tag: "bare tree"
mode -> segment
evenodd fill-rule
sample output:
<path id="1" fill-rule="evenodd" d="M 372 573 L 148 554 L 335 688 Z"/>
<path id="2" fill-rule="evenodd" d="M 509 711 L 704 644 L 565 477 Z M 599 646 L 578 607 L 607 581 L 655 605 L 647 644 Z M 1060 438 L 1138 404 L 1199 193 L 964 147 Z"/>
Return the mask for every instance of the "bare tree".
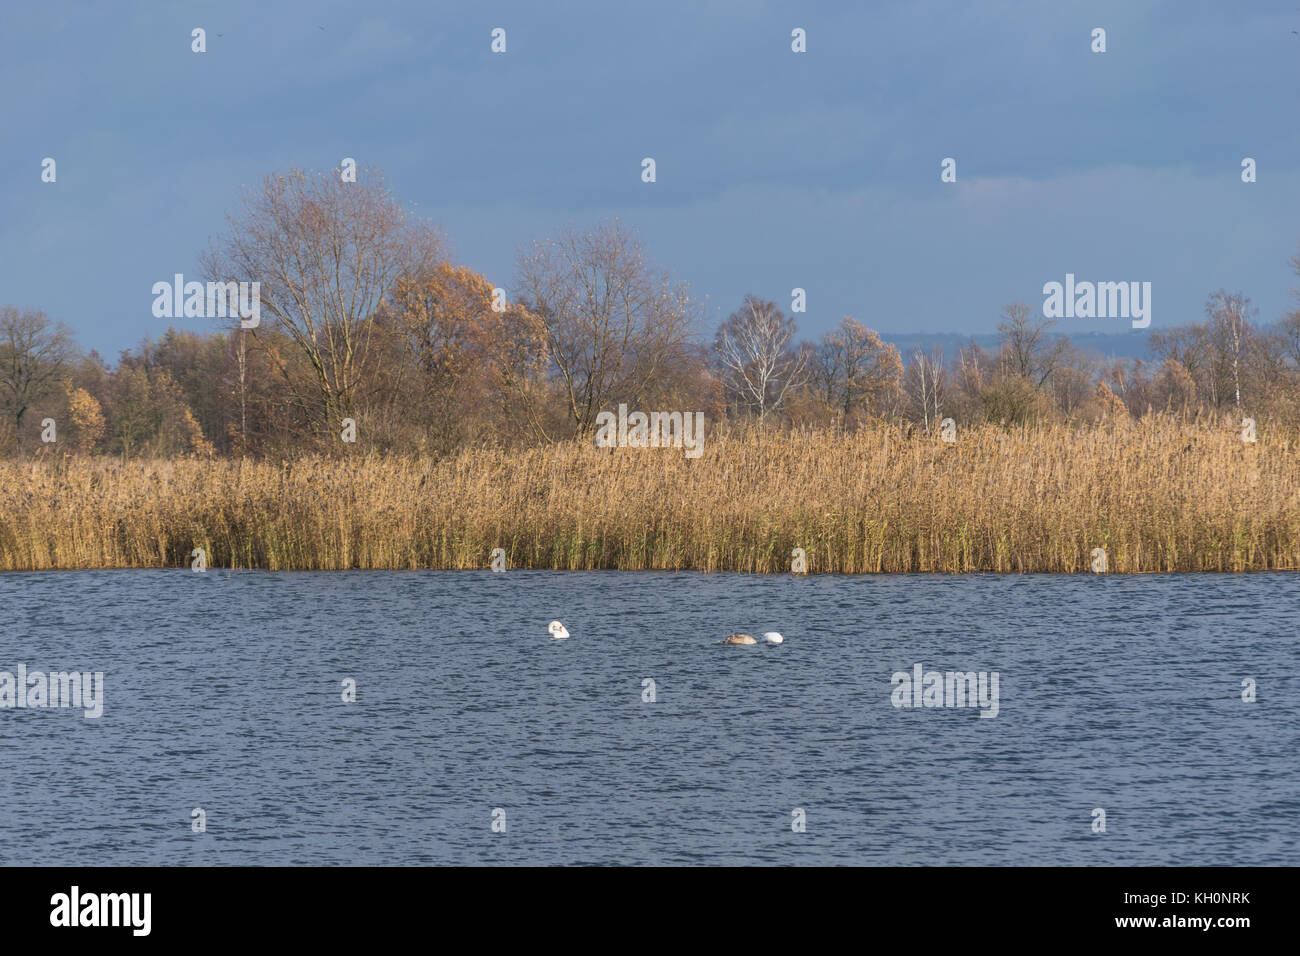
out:
<path id="1" fill-rule="evenodd" d="M 377 309 L 398 279 L 427 270 L 443 258 L 442 234 L 427 222 L 410 219 L 388 191 L 381 172 L 369 168 L 354 182 L 342 182 L 338 172 L 307 172 L 296 170 L 266 177 L 259 190 L 244 192 L 239 216 L 230 218 L 231 233 L 204 256 L 203 265 L 211 280 L 260 282 L 261 310 L 270 327 L 284 332 L 310 363 L 314 394 L 295 396 L 313 427 L 335 427 L 339 419 L 353 414 L 375 338 Z M 297 391 L 297 380 L 283 365 L 280 370 L 291 390 Z"/>
<path id="2" fill-rule="evenodd" d="M 0 307 L 0 399 L 21 443 L 23 417 L 33 406 L 59 392 L 76 352 L 70 333 L 60 324 L 52 322 L 42 311 L 20 310 L 10 306 Z"/>
<path id="3" fill-rule="evenodd" d="M 1280 341 L 1280 346 L 1285 356 L 1293 369 L 1300 369 L 1300 311 L 1295 311 L 1286 316 L 1276 327 L 1276 333 Z"/>
<path id="4" fill-rule="evenodd" d="M 540 323 L 547 356 L 558 383 L 570 424 L 578 435 L 594 429 L 596 416 L 614 401 L 641 402 L 659 378 L 675 365 L 689 361 L 689 343 L 697 311 L 685 284 L 674 282 L 667 272 L 650 265 L 638 237 L 616 220 L 586 232 L 568 229 L 555 238 L 535 242 L 518 255 L 518 281 L 524 307 Z"/>
<path id="5" fill-rule="evenodd" d="M 1154 378 L 1152 385 L 1153 405 L 1164 410 L 1185 413 L 1195 405 L 1197 394 L 1196 383 L 1186 367 L 1172 358 L 1166 358 Z"/>
<path id="6" fill-rule="evenodd" d="M 1210 295 L 1205 307 L 1211 339 L 1221 361 L 1230 368 L 1235 406 L 1239 411 L 1241 407 L 1241 385 L 1243 374 L 1243 360 L 1252 338 L 1253 330 L 1249 319 L 1256 311 L 1251 309 L 1250 298 L 1239 293 L 1230 294 L 1222 289 Z"/>
<path id="7" fill-rule="evenodd" d="M 1056 323 L 1052 320 L 1035 321 L 1036 309 L 1028 303 L 1014 303 L 1004 307 L 1003 320 L 998 327 L 1002 341 L 1004 358 L 1011 372 L 1027 380 L 1036 388 L 1042 387 L 1060 363 L 1069 343 L 1065 337 L 1049 337 L 1048 332 Z"/>
<path id="8" fill-rule="evenodd" d="M 1095 393 L 1094 381 L 1095 375 L 1079 362 L 1074 364 L 1064 364 L 1057 368 L 1052 377 L 1052 393 L 1058 409 L 1068 418 L 1073 416 Z"/>
<path id="9" fill-rule="evenodd" d="M 740 405 L 755 410 L 761 425 L 767 415 L 780 409 L 791 392 L 804 384 L 807 377 L 808 351 L 794 348 L 795 323 L 772 302 L 747 294 L 740 308 L 723 322 L 715 337 L 714 353 L 722 372 L 724 386 Z"/>
<path id="10" fill-rule="evenodd" d="M 1210 405 L 1218 405 L 1218 387 L 1212 355 L 1213 351 L 1206 324 L 1190 324 L 1152 331 L 1150 335 L 1151 350 L 1160 358 L 1180 365 L 1195 384 L 1208 398 Z"/>
<path id="11" fill-rule="evenodd" d="M 920 418 L 926 433 L 930 432 L 931 426 L 941 420 L 947 387 L 947 376 L 944 368 L 942 347 L 934 346 L 928 352 L 919 348 L 914 351 L 905 375 L 905 390 L 915 415 Z"/>

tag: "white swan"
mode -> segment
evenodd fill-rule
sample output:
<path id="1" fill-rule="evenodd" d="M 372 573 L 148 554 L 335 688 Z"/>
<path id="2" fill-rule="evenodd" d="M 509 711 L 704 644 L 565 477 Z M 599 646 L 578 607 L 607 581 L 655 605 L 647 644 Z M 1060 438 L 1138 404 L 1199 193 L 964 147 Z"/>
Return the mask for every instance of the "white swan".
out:
<path id="1" fill-rule="evenodd" d="M 719 644 L 736 645 L 754 645 L 760 642 L 753 637 L 746 634 L 737 633 L 729 636 L 723 640 L 718 642 Z M 770 645 L 774 645 L 781 644 L 784 639 L 780 633 L 776 632 L 765 632 L 763 635 L 764 642 Z"/>
<path id="2" fill-rule="evenodd" d="M 553 620 L 548 627 L 548 631 L 554 640 L 560 640 L 570 637 L 568 630 L 557 620 Z"/>

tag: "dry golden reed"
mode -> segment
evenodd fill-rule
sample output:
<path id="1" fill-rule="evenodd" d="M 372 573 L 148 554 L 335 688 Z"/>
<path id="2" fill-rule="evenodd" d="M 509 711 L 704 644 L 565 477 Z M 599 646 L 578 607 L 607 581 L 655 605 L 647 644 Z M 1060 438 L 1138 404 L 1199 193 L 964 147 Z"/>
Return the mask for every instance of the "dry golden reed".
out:
<path id="1" fill-rule="evenodd" d="M 1260 432 L 1258 444 L 1245 444 L 1237 431 L 1154 417 L 1087 427 L 1044 425 L 1009 431 L 991 426 L 960 432 L 955 446 L 884 424 L 847 435 L 828 430 L 707 437 L 703 458 L 687 460 L 680 449 L 606 449 L 570 444 L 513 452 L 478 448 L 441 461 L 387 457 L 321 458 L 282 463 L 231 460 L 120 461 L 71 457 L 0 463 L 0 570 L 187 567 L 192 548 L 205 548 L 210 568 L 319 569 L 486 568 L 492 548 L 503 547 L 513 568 L 789 572 L 792 549 L 804 548 L 810 572 L 1087 572 L 1092 548 L 1107 549 L 1109 572 L 1230 571 L 1300 568 L 1300 443 L 1294 430 Z"/>

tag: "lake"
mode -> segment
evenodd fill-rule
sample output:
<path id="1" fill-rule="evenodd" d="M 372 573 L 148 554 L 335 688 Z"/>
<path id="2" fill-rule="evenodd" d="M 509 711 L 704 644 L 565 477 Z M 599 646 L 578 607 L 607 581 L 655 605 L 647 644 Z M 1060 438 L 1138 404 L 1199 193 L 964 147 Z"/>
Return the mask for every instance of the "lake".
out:
<path id="1" fill-rule="evenodd" d="M 607 572 L 231 572 L 215 569 L 0 574 L 0 672 L 103 672 L 102 717 L 87 719 L 80 708 L 0 708 L 0 863 L 77 865 L 198 864 L 1296 864 L 1300 785 L 1300 691 L 1295 634 L 1300 592 L 1295 574 L 1091 576 L 761 576 Z M 996 717 L 991 706 L 900 707 L 892 675 L 916 668 L 997 675 Z M 781 646 L 717 646 L 732 631 L 783 633 Z M 550 620 L 561 620 L 572 637 L 549 640 Z M 1244 679 L 1255 681 L 1257 701 L 1243 702 Z M 206 833 L 192 832 L 195 808 L 203 809 Z M 1094 833 L 1094 810 L 1105 810 L 1105 832 Z M 344 680 L 355 681 L 356 701 L 344 702 Z"/>

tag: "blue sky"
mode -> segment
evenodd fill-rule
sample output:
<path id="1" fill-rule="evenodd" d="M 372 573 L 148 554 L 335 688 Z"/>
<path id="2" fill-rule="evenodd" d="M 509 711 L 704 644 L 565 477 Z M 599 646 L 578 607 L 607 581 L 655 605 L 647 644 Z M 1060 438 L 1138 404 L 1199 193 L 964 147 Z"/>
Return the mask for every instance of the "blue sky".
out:
<path id="1" fill-rule="evenodd" d="M 181 272 L 199 279 L 198 254 L 224 230 L 241 186 L 288 167 L 333 169 L 345 155 L 384 169 L 397 197 L 445 228 L 457 259 L 510 290 L 517 247 L 562 228 L 617 216 L 640 232 L 651 255 L 707 301 L 706 334 L 750 291 L 788 306 L 792 287 L 808 290 L 800 332 L 812 338 L 850 314 L 885 333 L 992 331 L 1006 302 L 1042 302 L 1042 284 L 1064 279 L 1152 281 L 1153 329 L 1199 319 L 1206 294 L 1220 286 L 1250 294 L 1266 323 L 1295 307 L 1289 259 L 1300 246 L 1300 31 L 1300 2 L 874 3 L 653 2 L 341 3 L 246 2 L 109 4 L 6 1 L 0 9 L 0 303 L 43 308 L 108 358 L 167 327 L 151 313 L 153 283 Z M 1063 320 L 1064 332 L 1124 331 L 1125 320 Z M 957 159 L 958 183 L 939 182 L 942 158 Z M 507 30 L 507 53 L 490 53 L 491 28 Z M 207 30 L 207 53 L 190 52 L 191 28 Z M 656 158 L 658 182 L 641 183 L 642 157 Z M 1092 28 L 1107 29 L 1107 53 L 1090 52 Z M 57 183 L 40 182 L 43 157 L 57 159 Z M 1258 161 L 1258 182 L 1240 182 L 1244 156 Z M 805 28 L 808 52 L 791 53 L 790 31 Z"/>

